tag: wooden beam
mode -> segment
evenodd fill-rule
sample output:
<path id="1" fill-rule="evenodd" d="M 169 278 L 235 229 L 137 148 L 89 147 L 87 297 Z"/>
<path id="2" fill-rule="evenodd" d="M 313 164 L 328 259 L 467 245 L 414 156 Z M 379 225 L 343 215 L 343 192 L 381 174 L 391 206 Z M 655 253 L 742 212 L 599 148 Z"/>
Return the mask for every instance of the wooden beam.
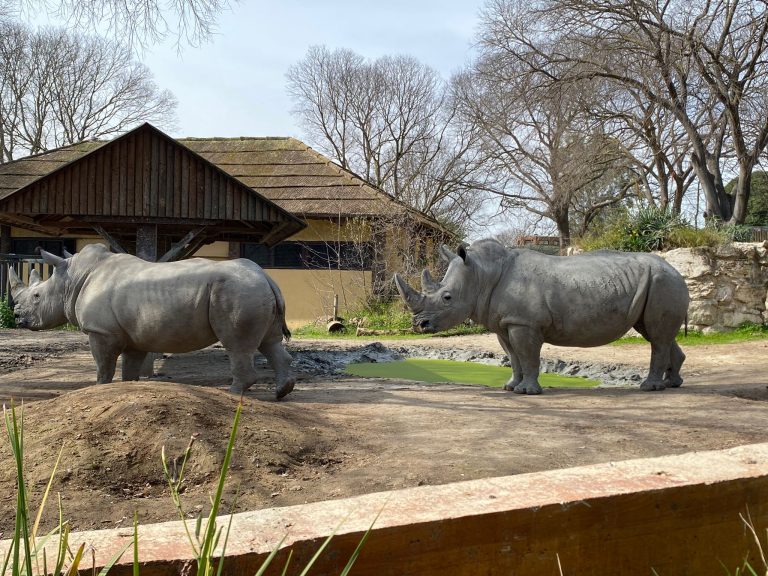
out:
<path id="1" fill-rule="evenodd" d="M 105 240 L 106 240 L 113 252 L 120 253 L 128 253 L 120 244 L 115 238 L 99 225 L 92 225 L 93 230 L 100 236 Z"/>
<path id="2" fill-rule="evenodd" d="M 50 236 L 57 236 L 61 235 L 62 231 L 59 227 L 41 225 L 31 218 L 18 214 L 4 213 L 0 213 L 0 222 L 16 227 L 36 232 Z"/>
<path id="3" fill-rule="evenodd" d="M 136 256 L 150 262 L 157 262 L 158 229 L 157 225 L 149 224 L 136 226 Z"/>
<path id="4" fill-rule="evenodd" d="M 7 254 L 11 252 L 11 229 L 9 225 L 0 225 L 0 254 Z"/>
<path id="5" fill-rule="evenodd" d="M 203 226 L 192 230 L 185 235 L 181 240 L 173 245 L 157 262 L 171 262 L 180 259 L 180 256 L 185 252 L 187 247 L 202 235 L 207 229 L 207 227 Z"/>
<path id="6" fill-rule="evenodd" d="M 214 240 L 208 237 L 204 236 L 189 244 L 179 258 L 179 261 L 193 256 L 195 252 L 200 249 L 203 245 L 212 243 Z"/>
<path id="7" fill-rule="evenodd" d="M 290 223 L 286 221 L 281 223 L 276 226 L 259 241 L 269 247 L 276 243 L 274 240 L 275 237 L 281 234 L 284 229 L 290 226 Z"/>

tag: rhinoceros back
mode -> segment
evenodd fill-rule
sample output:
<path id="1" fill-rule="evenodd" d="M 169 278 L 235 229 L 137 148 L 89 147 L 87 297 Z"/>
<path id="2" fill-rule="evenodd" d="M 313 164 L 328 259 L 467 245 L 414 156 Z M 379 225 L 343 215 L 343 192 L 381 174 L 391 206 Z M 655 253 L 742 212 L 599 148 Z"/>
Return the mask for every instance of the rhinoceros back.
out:
<path id="1" fill-rule="evenodd" d="M 507 262 L 502 276 L 491 298 L 491 314 L 497 325 L 525 324 L 540 327 L 544 341 L 552 344 L 578 346 L 592 346 L 604 344 L 619 337 L 634 326 L 641 326 L 648 313 L 648 303 L 661 311 L 662 320 L 680 325 L 686 314 L 688 303 L 688 292 L 684 281 L 678 272 L 656 255 L 602 251 L 571 257 L 548 256 L 526 250 L 515 250 Z"/>
<path id="2" fill-rule="evenodd" d="M 242 342 L 243 348 L 258 343 L 279 317 L 278 299 L 265 273 L 256 265 L 244 260 L 217 262 L 201 259 L 193 259 L 170 263 L 150 263 L 129 255 L 117 254 L 107 259 L 90 274 L 79 294 L 76 305 L 77 321 L 85 333 L 111 334 L 124 339 L 126 346 L 140 350 L 162 352 L 183 352 L 200 349 L 219 340 Z"/>

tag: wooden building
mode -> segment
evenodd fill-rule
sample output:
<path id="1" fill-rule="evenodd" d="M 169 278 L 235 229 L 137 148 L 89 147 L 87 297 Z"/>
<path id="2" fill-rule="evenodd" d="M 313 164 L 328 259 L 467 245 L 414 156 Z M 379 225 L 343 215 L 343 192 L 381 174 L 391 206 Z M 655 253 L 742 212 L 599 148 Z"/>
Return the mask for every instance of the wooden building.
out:
<path id="1" fill-rule="evenodd" d="M 146 124 L 111 141 L 87 141 L 0 165 L 0 253 L 30 253 L 37 245 L 59 254 L 61 249 L 76 251 L 89 242 L 106 242 L 113 250 L 135 253 L 149 260 L 173 260 L 193 255 L 217 259 L 249 257 L 265 267 L 285 292 L 289 323 L 297 325 L 331 313 L 335 295 L 343 311 L 353 309 L 373 293 L 387 288 L 392 269 L 401 269 L 407 259 L 421 265 L 433 241 L 444 241 L 448 235 L 435 221 L 398 203 L 294 138 L 172 138 Z"/>

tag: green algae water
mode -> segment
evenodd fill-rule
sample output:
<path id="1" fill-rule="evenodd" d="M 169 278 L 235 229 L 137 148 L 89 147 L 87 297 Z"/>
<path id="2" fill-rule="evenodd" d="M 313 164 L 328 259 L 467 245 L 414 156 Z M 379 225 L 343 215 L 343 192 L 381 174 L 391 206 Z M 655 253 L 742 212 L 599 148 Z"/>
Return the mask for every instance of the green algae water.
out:
<path id="1" fill-rule="evenodd" d="M 418 359 L 407 359 L 402 361 L 375 363 L 361 363 L 349 364 L 346 369 L 346 373 L 357 376 L 368 377 L 403 379 L 435 383 L 440 382 L 449 382 L 481 385 L 501 388 L 511 376 L 511 369 L 507 367 L 491 366 L 477 363 L 446 360 Z M 598 381 L 578 377 L 541 373 L 538 380 L 542 387 L 559 388 L 592 388 L 599 385 Z"/>

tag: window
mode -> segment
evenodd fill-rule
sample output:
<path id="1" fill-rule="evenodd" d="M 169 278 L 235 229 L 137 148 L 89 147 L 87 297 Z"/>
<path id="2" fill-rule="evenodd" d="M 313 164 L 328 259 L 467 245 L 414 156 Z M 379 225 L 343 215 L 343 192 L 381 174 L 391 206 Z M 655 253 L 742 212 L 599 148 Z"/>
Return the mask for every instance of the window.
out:
<path id="1" fill-rule="evenodd" d="M 40 248 L 59 256 L 63 256 L 63 250 L 65 249 L 71 253 L 75 253 L 75 239 L 54 239 L 31 237 L 33 238 L 17 238 L 11 237 L 11 253 L 19 255 L 30 256 L 36 255 L 36 248 Z"/>
<path id="2" fill-rule="evenodd" d="M 372 245 L 368 243 L 340 242 L 284 242 L 272 248 L 260 244 L 250 243 L 243 243 L 241 249 L 242 257 L 250 259 L 265 268 L 300 269 L 328 269 L 355 270 L 368 270 L 372 269 L 373 254 Z"/>

